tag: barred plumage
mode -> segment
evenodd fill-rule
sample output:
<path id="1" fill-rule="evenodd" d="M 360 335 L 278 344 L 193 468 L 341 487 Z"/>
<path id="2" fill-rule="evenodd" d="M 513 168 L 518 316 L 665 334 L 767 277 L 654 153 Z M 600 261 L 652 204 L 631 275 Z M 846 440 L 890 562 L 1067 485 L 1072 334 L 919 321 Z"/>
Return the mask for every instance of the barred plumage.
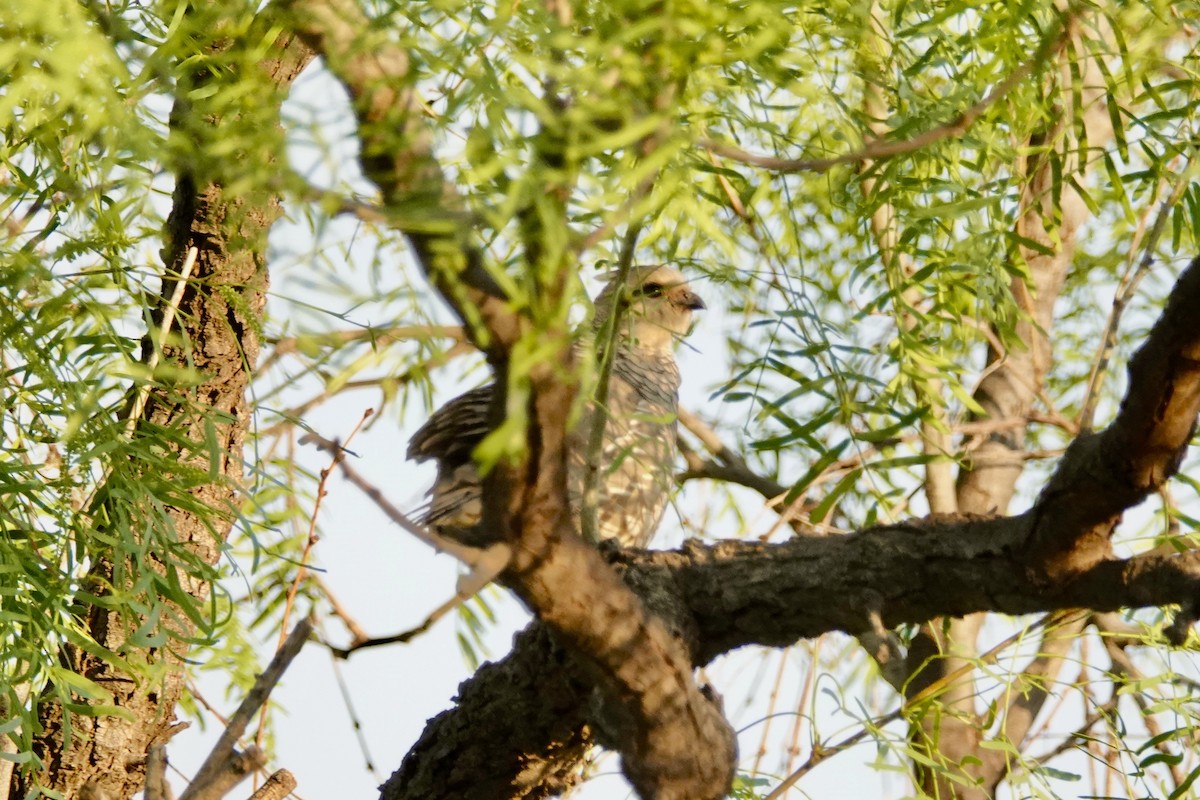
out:
<path id="1" fill-rule="evenodd" d="M 693 312 L 705 306 L 678 271 L 668 266 L 632 267 L 623 286 L 615 277 L 596 300 L 595 331 L 603 333 L 615 307 L 620 309 L 607 400 L 602 410 L 592 400 L 577 426 L 569 434 L 568 494 L 577 526 L 581 518 L 587 474 L 588 440 L 597 412 L 606 415 L 597 466 L 596 531 L 600 539 L 614 539 L 623 546 L 645 547 L 654 535 L 668 500 L 677 453 L 676 420 L 679 374 L 673 351 L 675 343 L 690 330 Z M 440 408 L 412 437 L 407 455 L 411 460 L 436 460 L 439 470 L 422 520 L 441 534 L 478 547 L 488 543 L 486 532 L 476 530 L 482 510 L 480 477 L 470 453 L 488 432 L 488 411 L 493 387 L 489 384 L 461 395 Z"/>

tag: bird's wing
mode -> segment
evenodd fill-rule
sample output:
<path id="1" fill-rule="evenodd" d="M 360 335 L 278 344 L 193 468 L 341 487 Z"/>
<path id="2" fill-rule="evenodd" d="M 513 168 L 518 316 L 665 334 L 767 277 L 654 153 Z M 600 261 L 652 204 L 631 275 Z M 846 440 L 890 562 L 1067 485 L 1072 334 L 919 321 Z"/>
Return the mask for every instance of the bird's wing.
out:
<path id="1" fill-rule="evenodd" d="M 447 403 L 437 410 L 410 439 L 407 455 L 409 459 L 420 461 L 434 459 L 441 465 L 449 466 L 469 461 L 473 450 L 489 431 L 488 417 L 493 385 L 487 384 L 465 393 Z"/>

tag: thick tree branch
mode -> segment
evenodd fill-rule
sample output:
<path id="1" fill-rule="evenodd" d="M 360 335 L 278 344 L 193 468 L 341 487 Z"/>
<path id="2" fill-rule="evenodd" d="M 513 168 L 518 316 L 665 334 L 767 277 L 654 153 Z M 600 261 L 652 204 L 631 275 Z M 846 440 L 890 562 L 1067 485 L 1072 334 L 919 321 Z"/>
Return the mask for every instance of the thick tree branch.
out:
<path id="1" fill-rule="evenodd" d="M 578 658 L 604 696 L 612 723 L 609 732 L 621 753 L 626 774 L 644 797 L 696 800 L 723 797 L 732 781 L 736 759 L 735 736 L 717 704 L 695 684 L 688 654 L 662 622 L 650 615 L 594 549 L 573 533 L 566 493 L 566 428 L 575 393 L 561 364 L 571 362 L 569 339 L 563 329 L 541 332 L 549 357 L 529 370 L 527 455 L 516 463 L 496 463 L 485 478 L 482 525 L 512 547 L 512 559 L 503 579 Z M 375 30 L 354 0 L 291 0 L 300 35 L 325 54 L 329 66 L 348 88 L 359 122 L 364 173 L 379 186 L 430 279 L 452 305 L 493 367 L 500 388 L 491 410 L 498 422 L 505 410 L 509 352 L 531 325 L 513 311 L 485 272 L 478 249 L 469 240 L 471 229 L 431 150 L 429 130 L 416 111 L 408 54 Z M 545 283 L 539 302 L 553 309 L 562 297 L 565 275 Z M 420 225 L 401 215 L 417 214 Z"/>
<path id="2" fill-rule="evenodd" d="M 543 625 L 535 625 L 515 638 L 513 652 L 500 663 L 483 665 L 460 689 L 456 707 L 430 720 L 423 735 L 391 778 L 381 788 L 381 797 L 431 800 L 471 797 L 534 799 L 557 796 L 577 782 L 579 766 L 593 739 L 584 722 L 592 684 L 582 677 L 574 662 Z"/>
<path id="3" fill-rule="evenodd" d="M 472 242 L 473 224 L 451 185 L 446 180 L 432 151 L 432 137 L 416 98 L 409 54 L 369 21 L 356 0 L 287 0 L 282 4 L 293 12 L 297 33 L 315 49 L 323 53 L 331 70 L 344 83 L 359 121 L 362 166 L 366 176 L 380 188 L 390 224 L 405 233 L 423 270 L 464 322 L 470 336 L 491 361 L 503 361 L 523 330 L 522 320 L 510 310 L 504 294 L 484 268 L 480 252 Z"/>
<path id="4" fill-rule="evenodd" d="M 1118 420 L 1097 439 L 1121 442 L 1135 469 L 1115 472 L 1146 484 L 1115 494 L 1110 484 L 1097 482 L 1087 467 L 1099 464 L 1095 447 L 1069 449 L 1050 483 L 1057 491 L 1044 491 L 1033 509 L 1017 517 L 945 517 L 871 529 L 842 537 L 798 537 L 778 545 L 727 540 L 710 546 L 692 543 L 674 552 L 630 552 L 617 555 L 627 582 L 668 626 L 685 637 L 696 665 L 748 644 L 783 646 L 833 630 L 855 633 L 869 629 L 875 615 L 887 626 L 985 611 L 1013 615 L 1083 608 L 1104 611 L 1188 602 L 1200 595 L 1200 552 L 1146 555 L 1122 561 L 1101 559 L 1079 563 L 1066 580 L 1047 580 L 1045 570 L 1032 562 L 1028 544 L 1054 520 L 1062 540 L 1075 541 L 1077 532 L 1064 527 L 1081 521 L 1077 507 L 1113 503 L 1116 496 L 1133 504 L 1171 474 L 1192 430 L 1180 421 L 1189 408 L 1193 422 L 1200 411 L 1199 326 L 1186 326 L 1187 310 L 1200 303 L 1200 262 L 1198 258 L 1182 275 L 1161 320 L 1135 358 L 1128 395 Z M 497 676 L 528 669 L 541 676 L 539 663 L 552 663 L 555 676 L 567 673 L 562 661 L 548 657 L 547 643 L 527 644 L 542 634 L 527 632 L 509 657 L 461 686 L 457 707 L 433 721 L 392 782 L 388 798 L 457 796 L 431 790 L 446 781 L 488 780 L 497 797 L 544 797 L 533 790 L 517 791 L 523 764 L 536 764 L 560 776 L 571 772 L 555 742 L 565 741 L 561 727 L 534 729 L 542 709 L 540 677 L 525 689 L 511 687 Z M 521 743 L 509 745 L 509 729 L 484 729 L 477 714 L 497 704 L 523 711 Z M 556 693 L 556 707 L 570 712 L 552 716 L 557 726 L 573 721 L 582 736 L 589 673 L 572 670 L 580 694 L 572 701 Z M 447 755 L 469 742 L 487 753 L 470 761 L 488 765 L 478 771 Z M 1129 415 L 1150 407 L 1161 424 L 1130 425 Z M 401 776 L 422 775 L 422 783 L 404 781 Z"/>
<path id="5" fill-rule="evenodd" d="M 1178 468 L 1193 433 L 1200 408 L 1200 331 L 1195 310 L 1200 302 L 1200 259 L 1196 259 L 1182 272 L 1156 325 L 1129 364 L 1129 388 L 1114 422 L 1100 434 L 1080 436 L 1070 445 L 1058 470 L 1044 488 L 1034 508 L 1034 529 L 1027 557 L 1031 567 L 1050 581 L 1060 580 L 1099 562 L 1110 555 L 1110 537 L 1122 513 L 1159 488 Z"/>
<path id="6" fill-rule="evenodd" d="M 1177 603 L 1200 593 L 1200 552 L 1100 562 L 1065 584 L 1049 585 L 1029 578 L 1019 547 L 1029 528 L 1027 517 L 937 521 L 875 529 L 850 536 L 798 538 L 778 545 L 730 541 L 708 546 L 693 543 L 678 551 L 623 554 L 627 579 L 656 611 L 689 635 L 696 664 L 704 664 L 723 653 L 747 645 L 784 646 L 834 630 L 856 632 L 866 628 L 869 615 L 879 610 L 886 625 L 924 621 L 934 616 L 987 611 L 1013 615 L 1081 608 L 1106 611 Z M 497 664 L 489 665 L 460 687 L 455 708 L 434 719 L 383 792 L 386 798 L 451 798 L 464 796 L 464 787 L 482 786 L 479 796 L 502 798 L 548 797 L 560 790 L 582 755 L 590 693 L 587 675 L 555 649 L 538 626 L 519 637 L 512 654 Z M 549 788 L 529 786 L 526 770 L 556 776 Z M 567 741 L 579 743 L 578 750 L 563 747 Z"/>

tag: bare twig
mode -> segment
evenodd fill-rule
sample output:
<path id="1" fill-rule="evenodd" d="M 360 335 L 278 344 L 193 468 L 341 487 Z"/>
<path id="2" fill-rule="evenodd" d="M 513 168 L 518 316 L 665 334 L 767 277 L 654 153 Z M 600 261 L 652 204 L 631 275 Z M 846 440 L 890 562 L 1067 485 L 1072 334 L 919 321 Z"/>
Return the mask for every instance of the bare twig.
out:
<path id="1" fill-rule="evenodd" d="M 1166 224 L 1174 207 L 1192 184 L 1190 177 L 1193 161 L 1189 160 L 1187 166 L 1179 174 L 1176 185 L 1169 196 L 1162 203 L 1144 245 L 1143 256 L 1135 268 L 1131 266 L 1124 274 L 1117 288 L 1101 340 L 1088 381 L 1084 400 L 1078 416 L 1078 425 L 1081 432 L 1090 432 L 1093 428 L 1095 410 L 1099 399 L 1099 385 L 1107 373 L 1109 363 L 1116 344 L 1116 336 L 1122 315 L 1137 287 L 1152 265 L 1158 241 L 1166 228 Z M 1134 252 L 1131 247 L 1130 256 Z"/>
<path id="2" fill-rule="evenodd" d="M 377 782 L 381 782 L 381 777 L 378 773 L 367 742 L 363 727 L 351 696 L 345 677 L 336 657 L 331 657 L 330 666 L 347 712 L 350 718 L 355 736 L 364 760 L 364 766 L 367 771 Z"/>
<path id="3" fill-rule="evenodd" d="M 485 551 L 459 544 L 452 540 L 438 535 L 427 528 L 416 523 L 387 499 L 379 489 L 368 481 L 343 459 L 338 462 L 339 469 L 347 480 L 362 491 L 391 520 L 422 542 L 439 551 L 451 555 L 467 566 L 473 568 L 481 562 L 481 554 Z M 315 433 L 310 433 L 300 439 L 301 444 L 310 443 L 315 444 L 321 450 L 332 453 L 343 449 L 338 443 L 324 438 Z"/>
<path id="4" fill-rule="evenodd" d="M 440 607 L 408 638 L 421 632 L 456 605 L 476 593 L 503 571 L 511 559 L 512 549 L 506 543 L 497 543 L 483 549 L 469 547 L 437 534 L 412 520 L 387 499 L 379 489 L 354 470 L 344 458 L 337 462 L 344 477 L 363 492 L 390 519 L 419 540 L 439 551 L 449 554 L 467 566 L 470 571 L 458 579 L 456 596 Z M 341 446 L 314 433 L 310 433 L 301 439 L 301 443 L 314 443 L 318 448 L 331 453 L 342 450 Z"/>
<path id="5" fill-rule="evenodd" d="M 236 775 L 238 780 L 262 764 L 262 757 L 253 746 L 242 753 L 235 752 L 235 745 L 258 709 L 265 703 L 274 687 L 307 640 L 312 631 L 312 624 L 307 620 L 300 620 L 266 669 L 258 678 L 229 721 L 214 747 L 179 800 L 220 800 L 232 786 L 228 781 Z"/>
<path id="6" fill-rule="evenodd" d="M 219 772 L 214 774 L 207 786 L 198 796 L 207 800 L 222 800 L 240 783 L 252 774 L 264 768 L 267 761 L 266 753 L 253 745 L 242 750 L 233 750 Z"/>
<path id="7" fill-rule="evenodd" d="M 340 447 L 332 454 L 331 463 L 320 471 L 313 510 L 309 518 L 308 535 L 294 577 L 286 595 L 284 607 L 281 617 L 277 653 L 283 648 L 286 642 L 288 623 L 300 585 L 308 573 L 307 565 L 313 549 L 319 538 L 317 532 L 317 520 L 326 491 L 325 487 L 332 470 L 344 457 L 345 449 Z M 260 720 L 255 742 L 256 746 L 261 747 L 265 733 L 265 725 L 268 708 L 265 703 L 260 711 Z M 345 441 L 348 445 L 374 412 L 367 408 Z"/>
<path id="8" fill-rule="evenodd" d="M 144 800 L 174 800 L 174 794 L 166 779 L 167 757 L 165 744 L 159 743 L 151 746 L 148 751 L 146 762 L 146 774 L 144 790 Z"/>
<path id="9" fill-rule="evenodd" d="M 297 787 L 296 779 L 289 771 L 281 769 L 273 773 L 261 787 L 250 796 L 249 800 L 282 800 Z"/>
<path id="10" fill-rule="evenodd" d="M 313 548 L 318 540 L 316 523 L 322 502 L 326 493 L 325 487 L 332 470 L 343 460 L 346 450 L 340 445 L 332 455 L 331 463 L 320 471 L 314 507 L 309 519 L 309 526 L 307 539 L 299 561 L 299 565 L 287 594 L 280 627 L 280 633 L 277 650 L 282 648 L 286 639 L 287 624 L 300 584 L 308 573 L 307 564 Z M 345 441 L 347 446 L 374 412 L 374 410 L 367 408 L 356 425 Z"/>
<path id="11" fill-rule="evenodd" d="M 162 348 L 165 344 L 191 274 L 194 268 L 198 255 L 197 247 L 191 247 L 188 251 L 170 299 L 164 310 L 163 318 L 157 336 L 150 335 L 152 349 L 147 361 L 147 368 L 151 376 L 160 359 Z M 131 436 L 144 409 L 151 391 L 152 381 L 148 378 L 138 389 L 126 420 L 126 437 Z"/>
<path id="12" fill-rule="evenodd" d="M 785 523 L 798 533 L 812 533 L 814 528 L 807 516 L 814 504 L 801 494 L 790 503 L 785 503 L 789 488 L 752 470 L 741 455 L 724 443 L 714 429 L 694 414 L 681 407 L 677 413 L 681 424 L 701 442 L 713 458 L 706 460 L 690 449 L 685 442 L 681 442 L 681 449 L 688 468 L 675 477 L 679 484 L 696 479 L 709 479 L 732 483 L 750 488 L 762 496 L 770 508 L 780 515 L 780 519 L 762 538 L 769 538 L 779 526 Z M 828 468 L 823 475 L 838 468 L 839 462 Z M 819 481 L 819 476 L 812 485 Z"/>
<path id="13" fill-rule="evenodd" d="M 341 659 L 346 659 L 353 653 L 359 650 L 389 645 L 406 643 L 426 632 L 441 618 L 477 593 L 478 589 L 470 592 L 460 589 L 456 594 L 433 611 L 418 626 L 396 634 L 380 637 L 372 637 L 354 638 L 349 646 L 343 648 L 337 647 L 327 642 L 323 642 L 334 656 Z M 483 582 L 484 585 L 499 574 L 504 567 L 493 572 L 488 580 Z M 459 584 L 463 586 L 474 587 L 473 583 Z"/>
<path id="14" fill-rule="evenodd" d="M 680 482 L 695 478 L 708 478 L 735 483 L 752 489 L 769 501 L 787 495 L 788 487 L 754 472 L 740 455 L 724 443 L 714 429 L 690 411 L 681 407 L 677 410 L 679 422 L 703 444 L 714 460 L 689 460 L 687 470 L 678 477 Z M 781 502 L 772 505 L 782 507 Z"/>
<path id="15" fill-rule="evenodd" d="M 333 614 L 339 618 L 351 634 L 352 642 L 362 641 L 371 638 L 365 630 L 347 610 L 320 575 L 313 575 L 312 579 L 324 597 L 330 604 Z"/>

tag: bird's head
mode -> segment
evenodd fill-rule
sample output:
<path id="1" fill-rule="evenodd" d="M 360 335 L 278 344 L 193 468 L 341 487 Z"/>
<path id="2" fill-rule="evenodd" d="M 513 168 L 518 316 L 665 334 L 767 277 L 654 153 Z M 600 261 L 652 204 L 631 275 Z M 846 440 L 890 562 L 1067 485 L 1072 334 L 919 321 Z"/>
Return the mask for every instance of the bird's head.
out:
<path id="1" fill-rule="evenodd" d="M 615 307 L 620 308 L 618 337 L 640 348 L 669 352 L 676 340 L 686 335 L 691 329 L 694 311 L 705 309 L 705 303 L 689 286 L 685 277 L 675 268 L 665 265 L 630 267 L 623 282 L 616 273 L 596 300 L 595 326 L 598 331 L 607 323 Z"/>

